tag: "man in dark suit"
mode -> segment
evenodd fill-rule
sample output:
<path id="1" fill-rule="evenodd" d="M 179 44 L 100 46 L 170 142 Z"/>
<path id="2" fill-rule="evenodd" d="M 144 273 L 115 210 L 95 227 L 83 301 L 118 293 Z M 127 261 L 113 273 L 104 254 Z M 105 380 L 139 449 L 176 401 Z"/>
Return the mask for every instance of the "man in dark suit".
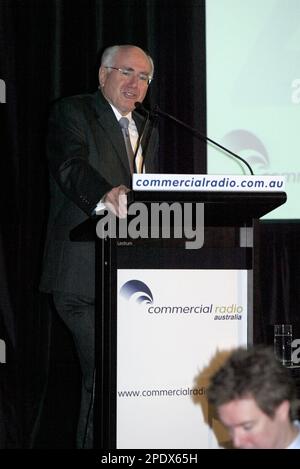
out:
<path id="1" fill-rule="evenodd" d="M 131 178 L 130 164 L 122 131 L 118 121 L 125 116 L 129 121 L 129 136 L 134 148 L 137 143 L 138 133 L 143 125 L 143 119 L 134 110 L 136 102 L 143 102 L 154 71 L 153 60 L 141 49 L 133 45 L 112 46 L 104 51 L 99 72 L 99 90 L 94 94 L 73 96 L 57 102 L 50 117 L 47 148 L 49 161 L 51 201 L 42 277 L 40 286 L 41 290 L 51 294 L 56 310 L 72 333 L 79 357 L 82 374 L 82 395 L 77 437 L 77 448 L 91 448 L 93 444 L 93 411 L 92 393 L 94 378 L 94 349 L 95 247 L 93 242 L 72 242 L 69 237 L 70 231 L 103 208 L 107 208 L 120 217 L 125 217 L 127 212 L 126 194 L 129 190 Z M 146 172 L 155 172 L 155 158 L 157 154 L 157 138 L 154 131 L 147 148 Z M 142 147 L 138 152 L 139 157 L 143 151 Z"/>

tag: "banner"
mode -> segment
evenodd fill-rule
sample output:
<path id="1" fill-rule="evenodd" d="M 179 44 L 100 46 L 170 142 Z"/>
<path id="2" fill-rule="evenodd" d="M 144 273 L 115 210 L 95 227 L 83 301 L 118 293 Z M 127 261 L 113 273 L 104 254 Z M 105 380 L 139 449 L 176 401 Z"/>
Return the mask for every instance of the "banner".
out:
<path id="1" fill-rule="evenodd" d="M 118 269 L 117 354 L 117 448 L 128 448 L 132 449 L 145 448 L 151 449 L 174 448 L 216 448 L 219 444 L 210 426 L 214 422 L 207 422 L 206 385 L 199 383 L 199 375 L 214 356 L 217 350 L 229 349 L 247 343 L 247 270 L 145 270 Z"/>

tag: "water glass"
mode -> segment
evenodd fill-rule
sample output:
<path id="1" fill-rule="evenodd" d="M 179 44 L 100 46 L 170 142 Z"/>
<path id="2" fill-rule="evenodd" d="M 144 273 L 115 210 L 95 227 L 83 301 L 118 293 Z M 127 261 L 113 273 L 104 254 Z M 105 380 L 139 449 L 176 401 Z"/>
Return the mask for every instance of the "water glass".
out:
<path id="1" fill-rule="evenodd" d="M 280 324 L 278 325 L 274 325 L 274 353 L 277 359 L 285 366 L 290 366 L 292 363 L 292 324 Z"/>

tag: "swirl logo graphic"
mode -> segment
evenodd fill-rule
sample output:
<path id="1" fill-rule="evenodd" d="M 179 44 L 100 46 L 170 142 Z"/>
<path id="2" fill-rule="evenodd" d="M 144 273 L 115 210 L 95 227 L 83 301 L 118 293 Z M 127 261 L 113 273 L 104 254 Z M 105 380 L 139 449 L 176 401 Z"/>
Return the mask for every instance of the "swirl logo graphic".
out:
<path id="1" fill-rule="evenodd" d="M 127 300 L 129 301 L 133 299 L 136 303 L 140 303 L 151 304 L 153 303 L 153 296 L 151 291 L 147 285 L 143 282 L 139 280 L 130 280 L 123 285 L 120 290 L 120 294 Z"/>
<path id="2" fill-rule="evenodd" d="M 267 150 L 261 140 L 254 134 L 248 131 L 242 129 L 238 129 L 232 131 L 225 135 L 222 141 L 223 145 L 226 146 L 236 153 L 242 152 L 246 153 L 242 156 L 252 165 L 256 165 L 260 170 L 264 170 L 268 168 L 270 163 Z"/>

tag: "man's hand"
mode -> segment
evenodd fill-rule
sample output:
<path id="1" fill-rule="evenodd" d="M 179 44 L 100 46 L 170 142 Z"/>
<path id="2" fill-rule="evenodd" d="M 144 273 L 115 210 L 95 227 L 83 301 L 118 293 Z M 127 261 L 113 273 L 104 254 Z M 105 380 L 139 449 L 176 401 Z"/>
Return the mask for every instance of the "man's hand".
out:
<path id="1" fill-rule="evenodd" d="M 105 195 L 104 199 L 104 203 L 107 208 L 119 218 L 126 218 L 127 214 L 127 198 L 126 194 L 131 190 L 123 185 L 115 187 Z"/>

